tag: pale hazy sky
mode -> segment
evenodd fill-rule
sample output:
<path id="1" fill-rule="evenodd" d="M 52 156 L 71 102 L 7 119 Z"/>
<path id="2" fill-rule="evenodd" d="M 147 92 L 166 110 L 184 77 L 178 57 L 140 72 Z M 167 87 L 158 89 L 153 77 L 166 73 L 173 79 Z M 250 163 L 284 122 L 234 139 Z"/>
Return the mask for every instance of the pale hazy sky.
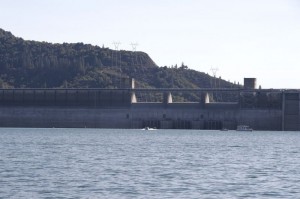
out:
<path id="1" fill-rule="evenodd" d="M 259 85 L 265 88 L 300 88 L 300 0 L 0 0 L 0 28 L 10 31 L 17 36 L 29 40 L 45 41 L 58 43 L 69 42 L 81 42 L 113 48 L 113 41 L 121 41 L 120 49 L 131 50 L 130 43 L 135 42 L 139 43 L 137 50 L 146 52 L 159 66 L 180 64 L 183 62 L 191 68 L 202 72 L 211 73 L 210 68 L 219 68 L 217 75 L 226 80 L 242 82 L 244 77 L 256 77 Z"/>

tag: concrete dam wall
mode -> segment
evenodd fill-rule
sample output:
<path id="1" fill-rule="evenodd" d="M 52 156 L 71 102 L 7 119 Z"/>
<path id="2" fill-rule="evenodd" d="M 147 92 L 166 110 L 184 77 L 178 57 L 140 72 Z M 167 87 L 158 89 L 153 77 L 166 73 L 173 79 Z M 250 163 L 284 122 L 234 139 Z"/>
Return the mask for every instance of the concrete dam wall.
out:
<path id="1" fill-rule="evenodd" d="M 0 89 L 0 127 L 12 127 L 79 128 L 143 128 L 147 126 L 165 129 L 236 129 L 237 125 L 247 125 L 256 130 L 300 130 L 300 121 L 299 90 L 290 90 L 236 89 L 135 89 L 132 88 L 128 89 Z M 195 93 L 199 95 L 199 101 L 195 102 L 177 102 L 173 101 L 172 97 L 175 92 L 181 92 Z M 162 98 L 160 102 L 147 102 L 139 101 L 137 95 L 142 92 L 144 93 L 157 92 L 162 93 Z M 232 102 L 212 101 L 212 95 L 220 96 L 219 93 L 236 93 L 237 100 Z"/>

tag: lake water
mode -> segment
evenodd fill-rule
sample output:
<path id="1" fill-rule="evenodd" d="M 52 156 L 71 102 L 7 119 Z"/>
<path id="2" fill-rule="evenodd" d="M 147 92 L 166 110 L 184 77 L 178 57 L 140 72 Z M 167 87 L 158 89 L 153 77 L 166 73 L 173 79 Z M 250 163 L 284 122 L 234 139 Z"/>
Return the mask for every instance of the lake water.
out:
<path id="1" fill-rule="evenodd" d="M 161 130 L 153 131 L 131 130 L 75 129 L 34 129 L 0 128 L 0 198 L 161 198 L 300 198 L 300 132 L 255 132 L 178 130 Z"/>

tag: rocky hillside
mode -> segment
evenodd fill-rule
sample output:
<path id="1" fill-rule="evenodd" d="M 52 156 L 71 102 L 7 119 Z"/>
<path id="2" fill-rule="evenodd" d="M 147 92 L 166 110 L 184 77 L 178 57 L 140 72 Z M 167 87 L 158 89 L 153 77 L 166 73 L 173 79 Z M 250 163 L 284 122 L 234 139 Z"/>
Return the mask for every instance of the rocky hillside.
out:
<path id="1" fill-rule="evenodd" d="M 135 78 L 138 87 L 175 88 L 187 88 L 210 87 L 217 82 L 217 87 L 232 87 L 232 84 L 223 80 L 213 78 L 207 74 L 193 70 L 188 69 L 188 66 L 183 65 L 178 67 L 158 67 L 150 57 L 145 52 L 117 51 L 106 48 L 81 43 L 67 44 L 69 43 L 55 44 L 45 42 L 29 41 L 16 37 L 9 32 L 0 29 L 0 87 L 5 88 L 22 88 L 26 87 L 39 88 L 69 87 L 78 88 L 116 88 L 120 87 L 120 77 L 131 77 Z"/>

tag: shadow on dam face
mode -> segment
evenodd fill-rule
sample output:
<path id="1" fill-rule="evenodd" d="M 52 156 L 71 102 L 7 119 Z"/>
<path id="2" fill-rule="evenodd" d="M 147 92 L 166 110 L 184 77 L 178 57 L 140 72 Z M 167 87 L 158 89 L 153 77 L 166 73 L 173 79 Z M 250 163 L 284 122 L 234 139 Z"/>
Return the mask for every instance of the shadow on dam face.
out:
<path id="1" fill-rule="evenodd" d="M 243 124 L 248 125 L 257 130 L 299 130 L 299 91 L 275 90 L 265 90 L 259 89 L 253 90 L 229 89 L 209 89 L 205 90 L 201 89 L 185 89 L 179 90 L 169 89 L 152 89 L 148 90 L 130 89 L 0 89 L 0 126 L 11 127 L 74 127 L 78 128 L 82 127 L 101 128 L 142 128 L 147 126 L 159 128 L 186 129 L 219 129 L 224 128 L 235 129 L 237 125 Z M 141 92 L 153 92 L 161 92 L 162 97 L 161 102 L 146 102 L 132 101 L 132 95 Z M 178 92 L 182 93 L 187 92 L 197 94 L 199 101 L 195 102 L 177 102 L 172 93 Z M 236 101 L 232 102 L 217 101 L 222 97 L 220 93 L 225 93 L 224 97 L 229 93 L 234 91 Z"/>

